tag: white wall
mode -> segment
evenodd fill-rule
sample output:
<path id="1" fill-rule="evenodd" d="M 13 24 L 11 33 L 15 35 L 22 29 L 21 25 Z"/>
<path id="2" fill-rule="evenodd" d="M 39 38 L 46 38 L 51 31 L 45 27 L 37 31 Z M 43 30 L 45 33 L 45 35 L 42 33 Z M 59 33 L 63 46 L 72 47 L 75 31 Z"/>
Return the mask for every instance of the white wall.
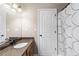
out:
<path id="1" fill-rule="evenodd" d="M 78 55 L 79 57 L 79 4 L 75 3 L 73 3 L 68 6 L 66 7 L 68 8 L 66 8 L 58 14 L 59 18 L 58 16 L 59 26 L 59 38 L 58 43 L 59 47 L 58 51 L 59 49 L 59 55 L 66 55 L 71 56 L 75 55 L 73 56 Z"/>
<path id="2" fill-rule="evenodd" d="M 3 7 L 1 5 L 0 8 L 0 43 L 1 42 L 5 41 L 6 37 L 6 12 L 5 12 Z M 1 35 L 5 35 L 3 36 L 1 36 Z"/>
<path id="3" fill-rule="evenodd" d="M 59 9 L 59 11 L 67 4 L 60 4 L 62 3 L 57 4 L 59 3 L 55 4 L 51 3 L 52 4 L 48 3 L 50 4 L 23 4 L 23 8 L 22 6 L 23 12 L 22 13 L 14 12 L 16 11 L 11 11 L 11 9 L 9 8 L 10 7 L 4 6 L 8 8 L 5 8 L 6 11 L 8 11 L 6 17 L 7 17 L 6 20 L 7 18 L 6 23 L 6 31 L 7 37 L 22 37 L 20 36 L 25 37 L 35 37 L 36 44 L 38 42 L 37 37 L 37 9 L 44 8 L 55 8 Z"/>

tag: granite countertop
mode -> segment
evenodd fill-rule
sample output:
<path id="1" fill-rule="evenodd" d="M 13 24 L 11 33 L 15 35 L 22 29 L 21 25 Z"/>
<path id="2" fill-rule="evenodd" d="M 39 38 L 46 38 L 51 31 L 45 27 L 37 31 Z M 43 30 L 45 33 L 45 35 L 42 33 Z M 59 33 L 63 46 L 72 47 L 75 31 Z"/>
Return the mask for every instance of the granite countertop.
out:
<path id="1" fill-rule="evenodd" d="M 26 43 L 27 42 L 28 43 L 25 47 L 21 48 L 17 48 L 17 49 L 12 46 L 14 45 L 11 45 L 7 47 L 0 51 L 0 56 L 22 56 L 22 55 L 26 50 L 28 47 L 33 41 L 33 39 L 23 39 L 17 42 L 16 43 L 16 44 L 21 43 Z"/>

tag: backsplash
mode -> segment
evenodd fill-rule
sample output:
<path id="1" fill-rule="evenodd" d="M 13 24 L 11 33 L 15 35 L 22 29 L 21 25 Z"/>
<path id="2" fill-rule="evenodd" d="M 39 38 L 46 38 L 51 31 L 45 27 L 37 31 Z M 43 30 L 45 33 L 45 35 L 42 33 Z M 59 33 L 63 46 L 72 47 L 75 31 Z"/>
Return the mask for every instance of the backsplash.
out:
<path id="1" fill-rule="evenodd" d="M 67 8 L 66 8 L 58 14 L 58 31 L 59 29 L 58 34 L 58 39 L 59 37 L 58 42 L 58 55 L 62 55 L 71 56 L 79 56 L 79 4 L 77 3 L 72 3 L 68 5 Z"/>

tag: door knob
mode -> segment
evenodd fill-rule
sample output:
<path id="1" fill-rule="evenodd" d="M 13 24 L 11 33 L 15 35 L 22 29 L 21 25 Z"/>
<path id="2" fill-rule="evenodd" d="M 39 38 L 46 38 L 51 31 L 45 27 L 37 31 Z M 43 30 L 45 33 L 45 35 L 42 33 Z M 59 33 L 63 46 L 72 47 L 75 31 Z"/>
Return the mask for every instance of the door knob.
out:
<path id="1" fill-rule="evenodd" d="M 2 38 L 4 35 L 1 35 Z"/>
<path id="2" fill-rule="evenodd" d="M 42 35 L 39 36 L 42 37 Z"/>
<path id="3" fill-rule="evenodd" d="M 56 31 L 53 32 L 56 33 Z"/>
<path id="4" fill-rule="evenodd" d="M 56 47 L 55 50 L 56 52 Z"/>

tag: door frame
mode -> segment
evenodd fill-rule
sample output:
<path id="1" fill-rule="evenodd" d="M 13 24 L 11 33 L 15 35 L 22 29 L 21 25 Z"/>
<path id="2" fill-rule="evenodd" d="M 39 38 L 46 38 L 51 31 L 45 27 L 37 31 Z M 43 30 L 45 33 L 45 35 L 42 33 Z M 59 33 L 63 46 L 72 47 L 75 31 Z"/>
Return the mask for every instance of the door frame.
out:
<path id="1" fill-rule="evenodd" d="M 40 41 L 39 32 L 40 34 L 39 29 L 40 29 L 39 26 L 40 28 L 39 21 L 39 15 L 38 17 L 39 11 L 44 10 L 55 10 L 53 9 L 57 10 L 57 52 L 56 57 L 58 54 L 58 9 L 53 8 L 55 9 L 50 8 L 46 8 L 44 9 L 37 9 L 37 41 L 38 53 L 39 56 L 39 44 L 40 46 L 39 39 Z"/>

